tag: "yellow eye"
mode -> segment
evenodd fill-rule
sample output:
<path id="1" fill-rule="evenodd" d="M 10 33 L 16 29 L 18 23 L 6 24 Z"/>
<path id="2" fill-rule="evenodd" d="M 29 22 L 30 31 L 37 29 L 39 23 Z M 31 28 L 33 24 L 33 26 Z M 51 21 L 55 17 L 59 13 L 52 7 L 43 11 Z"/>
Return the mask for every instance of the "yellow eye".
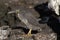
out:
<path id="1" fill-rule="evenodd" d="M 19 13 L 19 10 L 16 10 L 16 13 Z"/>

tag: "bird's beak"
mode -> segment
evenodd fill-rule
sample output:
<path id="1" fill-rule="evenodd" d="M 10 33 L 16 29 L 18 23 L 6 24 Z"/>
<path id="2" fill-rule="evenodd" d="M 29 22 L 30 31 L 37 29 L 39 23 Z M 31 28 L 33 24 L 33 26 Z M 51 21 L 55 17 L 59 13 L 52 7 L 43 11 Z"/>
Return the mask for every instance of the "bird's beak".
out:
<path id="1" fill-rule="evenodd" d="M 16 13 L 17 14 L 21 11 L 17 10 L 15 11 L 11 11 L 7 13 L 9 14 Z"/>
<path id="2" fill-rule="evenodd" d="M 15 11 L 11 11 L 9 12 L 8 13 L 8 14 L 17 13 Z"/>

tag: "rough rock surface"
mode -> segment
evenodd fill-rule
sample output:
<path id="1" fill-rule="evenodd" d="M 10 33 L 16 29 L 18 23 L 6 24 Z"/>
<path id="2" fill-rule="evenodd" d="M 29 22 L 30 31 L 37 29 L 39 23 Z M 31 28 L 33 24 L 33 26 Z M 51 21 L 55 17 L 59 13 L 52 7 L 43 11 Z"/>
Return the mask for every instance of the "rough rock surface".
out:
<path id="1" fill-rule="evenodd" d="M 28 31 L 30 29 L 22 28 L 21 26 L 23 26 L 23 27 L 26 26 L 24 23 L 21 22 L 21 20 L 19 20 L 19 18 L 16 16 L 16 14 L 11 14 L 10 15 L 8 14 L 9 11 L 12 11 L 20 8 L 20 7 L 27 8 L 26 10 L 29 9 L 31 13 L 32 12 L 33 14 L 32 15 L 37 18 L 39 18 L 40 16 L 39 13 L 34 10 L 34 6 L 38 5 L 38 4 L 41 4 L 47 2 L 47 0 L 43 0 L 41 1 L 41 0 L 0 0 L 0 29 L 2 31 L 2 34 L 0 34 L 0 38 L 2 35 L 3 37 L 8 37 L 6 39 L 2 39 L 2 40 L 57 40 L 57 34 L 47 24 L 43 24 L 41 26 L 42 27 L 42 31 L 39 32 L 36 32 L 36 31 L 38 31 L 38 30 L 32 30 L 32 36 L 31 37 L 24 37 L 24 36 L 22 36 L 22 35 L 26 34 L 26 31 L 28 33 Z M 4 31 L 8 31 L 9 33 L 7 34 L 7 32 L 4 32 Z M 19 26 L 16 26 L 17 23 Z M 6 33 L 5 35 L 4 33 Z M 6 26 L 6 25 L 8 25 Z M 7 26 L 9 26 L 7 27 Z M 23 9 L 22 9 L 23 10 Z M 34 31 L 35 31 L 35 32 Z M 0 32 L 1 33 L 1 32 Z M 3 32 L 4 32 L 4 33 Z M 36 33 L 35 32 L 36 32 Z"/>

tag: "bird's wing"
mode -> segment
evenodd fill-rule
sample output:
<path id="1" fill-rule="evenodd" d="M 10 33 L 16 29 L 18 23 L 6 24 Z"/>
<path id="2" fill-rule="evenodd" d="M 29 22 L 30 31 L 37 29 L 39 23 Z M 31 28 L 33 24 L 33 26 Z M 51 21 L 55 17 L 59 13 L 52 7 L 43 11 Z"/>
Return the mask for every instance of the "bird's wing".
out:
<path id="1" fill-rule="evenodd" d="M 37 18 L 32 15 L 34 13 L 32 13 L 28 11 L 24 14 L 24 18 L 26 18 L 29 23 L 33 25 L 38 25 L 38 23 Z"/>

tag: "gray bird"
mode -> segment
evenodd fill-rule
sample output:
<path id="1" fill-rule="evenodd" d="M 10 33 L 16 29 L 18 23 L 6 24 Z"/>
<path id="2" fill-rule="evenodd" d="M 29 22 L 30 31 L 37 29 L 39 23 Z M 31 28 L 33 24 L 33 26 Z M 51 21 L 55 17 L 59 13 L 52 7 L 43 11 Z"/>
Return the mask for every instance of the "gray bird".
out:
<path id="1" fill-rule="evenodd" d="M 27 35 L 30 36 L 31 36 L 31 31 L 33 30 L 37 30 L 41 31 L 42 29 L 41 28 L 41 24 L 39 24 L 38 20 L 40 19 L 38 19 L 32 15 L 33 13 L 29 10 L 25 8 L 26 9 L 21 10 L 23 9 L 15 10 L 17 11 L 12 11 L 8 12 L 9 14 L 12 13 L 16 13 L 17 17 L 26 25 L 25 29 L 26 28 L 30 29 Z"/>

